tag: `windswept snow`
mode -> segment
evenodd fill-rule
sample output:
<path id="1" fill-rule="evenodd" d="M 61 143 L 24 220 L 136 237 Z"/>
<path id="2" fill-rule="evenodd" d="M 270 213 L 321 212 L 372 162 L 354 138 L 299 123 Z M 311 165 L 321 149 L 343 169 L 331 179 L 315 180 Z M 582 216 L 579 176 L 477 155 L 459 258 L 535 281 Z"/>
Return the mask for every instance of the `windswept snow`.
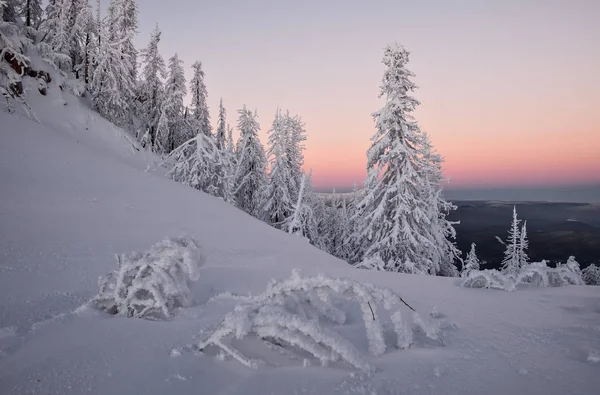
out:
<path id="1" fill-rule="evenodd" d="M 127 133 L 110 125 L 78 100 L 55 91 L 46 98 L 32 99 L 32 105 L 43 126 L 24 117 L 0 113 L 0 391 L 1 395 L 41 393 L 72 394 L 90 393 L 101 394 L 358 394 L 593 394 L 600 386 L 600 364 L 596 362 L 600 346 L 600 287 L 573 286 L 504 292 L 460 287 L 457 279 L 357 270 L 307 244 L 301 239 L 275 229 L 216 198 L 168 180 L 161 174 L 144 170 L 156 162 L 152 156 L 136 149 Z M 287 279 L 294 268 L 301 268 L 307 276 L 325 274 L 391 289 L 440 329 L 444 345 L 391 350 L 378 356 L 362 353 L 375 370 L 365 374 L 347 365 L 320 366 L 306 358 L 290 365 L 285 349 L 266 350 L 252 339 L 238 339 L 236 345 L 250 357 L 273 356 L 272 364 L 250 369 L 229 358 L 195 351 L 185 345 L 197 343 L 236 305 L 235 301 L 219 300 L 205 303 L 216 294 L 259 295 L 272 278 Z M 111 315 L 83 306 L 97 293 L 97 278 L 115 268 L 114 254 L 144 251 L 166 237 L 189 235 L 197 240 L 207 259 L 197 282 L 191 284 L 189 306 L 178 310 L 170 321 L 151 321 Z M 350 337 L 358 350 L 369 350 L 363 322 L 349 314 L 349 333 L 339 328 L 343 337 L 363 325 L 362 337 Z"/>

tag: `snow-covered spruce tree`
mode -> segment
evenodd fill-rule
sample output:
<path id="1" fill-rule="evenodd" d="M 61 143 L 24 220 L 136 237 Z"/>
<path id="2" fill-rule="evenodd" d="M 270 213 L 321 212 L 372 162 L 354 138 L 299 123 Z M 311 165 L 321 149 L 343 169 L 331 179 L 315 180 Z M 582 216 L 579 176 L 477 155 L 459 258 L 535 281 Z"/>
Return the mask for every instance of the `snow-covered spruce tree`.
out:
<path id="1" fill-rule="evenodd" d="M 460 257 L 461 253 L 452 240 L 456 240 L 456 231 L 453 225 L 458 223 L 447 220 L 447 215 L 458 207 L 444 198 L 442 185 L 444 181 L 442 170 L 443 159 L 433 146 L 427 133 L 423 131 L 421 135 L 422 140 L 420 161 L 421 160 L 420 170 L 426 182 L 423 186 L 423 193 L 429 200 L 428 213 L 432 226 L 428 228 L 430 238 L 433 248 L 427 248 L 422 252 L 430 258 L 434 267 L 438 267 L 437 274 L 442 276 L 455 277 L 459 274 L 457 269 L 453 262 Z"/>
<path id="2" fill-rule="evenodd" d="M 280 110 L 277 110 L 275 116 L 272 126 L 269 132 L 269 149 L 266 154 L 269 161 L 270 171 L 266 193 L 266 198 L 264 208 L 266 216 L 270 224 L 277 228 L 282 229 L 286 220 L 291 214 L 294 203 L 294 199 L 290 187 L 295 183 L 287 156 L 290 142 L 289 131 L 285 118 L 281 115 Z"/>
<path id="3" fill-rule="evenodd" d="M 464 262 L 463 268 L 460 274 L 462 278 L 468 277 L 471 272 L 480 270 L 480 265 L 479 260 L 476 254 L 476 243 L 471 243 L 471 249 L 468 254 Z"/>
<path id="4" fill-rule="evenodd" d="M 520 245 L 521 241 L 521 233 L 519 227 L 520 220 L 518 218 L 515 205 L 513 208 L 513 218 L 506 245 L 505 257 L 502 263 L 502 272 L 508 277 L 513 279 L 516 278 L 522 266 L 522 262 Z"/>
<path id="5" fill-rule="evenodd" d="M 134 0 L 110 0 L 107 15 L 101 25 L 99 40 L 100 44 L 97 59 L 97 63 L 93 73 L 90 88 L 93 102 L 96 109 L 110 120 L 121 126 L 131 125 L 135 99 L 137 72 L 137 51 L 133 46 L 132 40 L 137 28 L 137 7 Z"/>
<path id="6" fill-rule="evenodd" d="M 228 123 L 227 126 L 227 150 L 231 157 L 233 158 L 235 155 L 235 146 L 233 138 L 233 129 Z"/>
<path id="7" fill-rule="evenodd" d="M 300 188 L 295 206 L 292 215 L 286 221 L 286 225 L 288 232 L 300 235 L 304 237 L 313 245 L 321 250 L 325 250 L 325 246 L 322 235 L 319 231 L 320 222 L 319 219 L 323 217 L 324 203 L 314 195 L 312 185 L 312 170 L 307 174 L 303 173 L 300 183 Z"/>
<path id="8" fill-rule="evenodd" d="M 137 80 L 137 57 L 138 53 L 133 43 L 133 37 L 137 34 L 138 22 L 138 8 L 136 0 L 110 0 L 107 11 L 108 27 L 108 39 L 117 44 L 122 57 L 125 58 L 130 66 L 128 72 L 128 78 L 134 82 Z"/>
<path id="9" fill-rule="evenodd" d="M 526 226 L 528 221 L 524 221 L 520 231 L 520 235 L 518 249 L 518 255 L 520 264 L 520 268 L 524 266 L 529 262 L 529 258 L 527 252 L 529 245 L 527 234 Z"/>
<path id="10" fill-rule="evenodd" d="M 599 267 L 594 264 L 592 264 L 582 270 L 581 274 L 582 278 L 586 285 L 600 285 L 600 267 Z"/>
<path id="11" fill-rule="evenodd" d="M 444 260 L 452 260 L 448 255 L 448 241 L 437 236 L 447 232 L 443 229 L 433 229 L 442 225 L 440 219 L 445 217 L 439 204 L 432 204 L 432 195 L 438 191 L 431 189 L 435 182 L 427 175 L 435 170 L 435 164 L 429 164 L 430 169 L 422 169 L 427 164 L 422 145 L 426 140 L 412 114 L 419 102 L 409 95 L 417 86 L 409 79 L 415 75 L 405 67 L 409 59 L 409 52 L 396 43 L 386 47 L 383 62 L 386 67 L 382 81 L 380 96 L 386 99 L 384 107 L 374 114 L 377 131 L 372 139 L 373 143 L 367 152 L 367 164 L 368 174 L 365 184 L 364 196 L 358 207 L 361 224 L 360 236 L 365 242 L 364 254 L 360 260 L 360 267 L 400 272 L 438 274 Z M 440 256 L 439 261 L 432 256 Z"/>
<path id="12" fill-rule="evenodd" d="M 226 150 L 226 111 L 223 106 L 223 102 L 221 98 L 219 105 L 219 112 L 217 128 L 216 139 L 217 147 L 221 150 Z"/>
<path id="13" fill-rule="evenodd" d="M 201 132 L 208 136 L 212 135 L 211 131 L 210 118 L 207 102 L 207 91 L 204 82 L 204 73 L 202 69 L 202 64 L 200 61 L 196 61 L 192 66 L 193 70 L 193 76 L 190 82 L 191 104 L 191 116 L 193 124 L 196 129 L 194 133 Z"/>
<path id="14" fill-rule="evenodd" d="M 98 31 L 92 7 L 88 0 L 80 0 L 74 20 L 74 25 L 71 31 L 71 40 L 72 44 L 71 55 L 74 73 L 82 81 L 74 91 L 76 94 L 81 95 L 88 90 L 88 86 L 90 82 L 93 71 L 93 67 L 96 62 L 95 58 L 98 54 L 98 46 L 97 41 Z"/>
<path id="15" fill-rule="evenodd" d="M 164 95 L 164 87 L 163 80 L 166 76 L 165 62 L 158 49 L 158 45 L 160 41 L 161 33 L 157 25 L 151 35 L 150 41 L 147 47 L 141 51 L 141 56 L 143 65 L 142 74 L 142 79 L 138 96 L 138 101 L 140 104 L 140 111 L 139 111 L 141 126 L 143 133 L 148 133 L 148 139 L 150 144 L 154 147 L 156 140 L 157 130 L 162 111 L 162 106 Z"/>
<path id="16" fill-rule="evenodd" d="M 256 114 L 254 114 L 244 106 L 243 109 L 239 110 L 238 127 L 240 134 L 236 150 L 236 171 L 234 179 L 234 193 L 238 207 L 257 218 L 264 219 L 264 212 L 263 208 L 265 196 L 265 191 L 267 183 L 266 170 L 266 155 L 262 144 L 259 139 L 258 134 L 260 127 L 256 119 Z"/>
<path id="17" fill-rule="evenodd" d="M 183 66 L 183 62 L 176 53 L 169 61 L 167 82 L 165 84 L 165 96 L 162 105 L 162 112 L 161 117 L 165 116 L 168 127 L 160 131 L 157 136 L 157 152 L 169 153 L 177 147 L 195 136 L 194 131 L 184 119 L 184 105 L 183 100 L 187 92 L 186 87 L 186 83 Z"/>
<path id="18" fill-rule="evenodd" d="M 52 47 L 52 51 L 58 55 L 56 61 L 56 66 L 63 71 L 71 71 L 73 66 L 71 57 L 72 37 L 70 26 L 71 6 L 73 5 L 72 0 L 50 0 L 45 10 L 46 15 L 45 20 L 41 23 L 41 28 L 46 36 L 48 41 Z"/>
<path id="19" fill-rule="evenodd" d="M 303 143 L 306 139 L 306 132 L 304 123 L 298 115 L 292 117 L 288 111 L 283 117 L 283 122 L 284 126 L 287 131 L 287 135 L 289 140 L 287 144 L 286 155 L 291 178 L 289 186 L 290 196 L 294 201 L 298 194 L 299 188 L 304 172 L 302 168 L 304 164 L 304 150 L 305 148 Z"/>
<path id="20" fill-rule="evenodd" d="M 20 15 L 23 19 L 26 27 L 31 28 L 37 29 L 39 27 L 43 17 L 43 13 L 42 0 L 21 0 Z"/>
<path id="21" fill-rule="evenodd" d="M 129 125 L 131 121 L 131 113 L 133 109 L 133 98 L 135 94 L 135 80 L 131 80 L 131 57 L 123 56 L 120 42 L 109 39 L 106 27 L 112 21 L 108 17 L 102 25 L 100 33 L 100 46 L 98 50 L 97 63 L 93 72 L 89 89 L 95 109 L 101 114 L 118 125 L 123 126 Z"/>

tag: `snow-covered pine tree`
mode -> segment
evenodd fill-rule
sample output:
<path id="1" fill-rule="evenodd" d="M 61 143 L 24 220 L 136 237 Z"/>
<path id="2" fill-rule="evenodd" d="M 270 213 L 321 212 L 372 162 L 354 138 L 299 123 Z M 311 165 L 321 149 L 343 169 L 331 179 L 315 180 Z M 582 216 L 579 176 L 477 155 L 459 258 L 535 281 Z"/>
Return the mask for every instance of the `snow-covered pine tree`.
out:
<path id="1" fill-rule="evenodd" d="M 506 245 L 505 257 L 502 263 L 502 272 L 509 277 L 513 279 L 517 276 L 521 268 L 521 264 L 520 249 L 519 245 L 521 240 L 521 236 L 519 226 L 520 221 L 517 216 L 516 205 L 513 208 L 513 218 Z"/>
<path id="2" fill-rule="evenodd" d="M 45 10 L 46 17 L 41 26 L 52 48 L 52 51 L 58 55 L 55 62 L 57 67 L 64 71 L 71 71 L 73 66 L 71 56 L 71 45 L 72 47 L 70 24 L 69 26 L 70 11 L 72 4 L 72 0 L 50 0 Z"/>
<path id="3" fill-rule="evenodd" d="M 96 110 L 113 122 L 121 126 L 125 126 L 129 124 L 131 120 L 131 110 L 132 110 L 135 85 L 135 81 L 131 80 L 131 58 L 122 56 L 120 44 L 109 39 L 106 26 L 111 21 L 108 17 L 102 25 L 100 33 L 100 46 L 98 50 L 97 63 L 93 72 L 89 89 L 91 93 L 92 101 Z"/>
<path id="4" fill-rule="evenodd" d="M 277 228 L 282 229 L 286 220 L 291 214 L 294 204 L 293 196 L 289 188 L 296 182 L 291 178 L 293 177 L 287 155 L 290 142 L 288 125 L 285 118 L 281 114 L 280 110 L 277 110 L 275 116 L 272 126 L 269 132 L 269 149 L 266 154 L 269 161 L 270 170 L 266 194 L 266 198 L 264 208 L 268 222 Z"/>
<path id="5" fill-rule="evenodd" d="M 227 125 L 227 150 L 232 157 L 234 156 L 235 152 L 233 136 L 233 129 L 228 123 Z"/>
<path id="6" fill-rule="evenodd" d="M 313 209 L 310 203 L 311 183 L 312 169 L 308 176 L 304 172 L 302 175 L 299 187 L 297 200 L 293 208 L 292 214 L 288 218 L 283 229 L 287 229 L 288 232 L 306 238 L 311 244 L 313 240 L 318 240 L 317 223 Z"/>
<path id="7" fill-rule="evenodd" d="M 460 276 L 465 278 L 468 277 L 471 272 L 480 270 L 480 263 L 478 258 L 476 254 L 476 244 L 472 242 L 471 248 L 465 260 Z"/>
<path id="8" fill-rule="evenodd" d="M 439 207 L 431 207 L 431 190 L 422 168 L 422 153 L 423 135 L 412 114 L 419 102 L 409 94 L 417 87 L 410 79 L 415 75 L 405 67 L 409 59 L 409 52 L 396 43 L 386 47 L 383 62 L 386 67 L 382 82 L 380 95 L 386 98 L 385 106 L 374 114 L 377 131 L 372 139 L 373 143 L 367 152 L 368 161 L 367 166 L 368 172 L 363 199 L 359 205 L 361 226 L 360 236 L 365 242 L 365 251 L 360 263 L 361 267 L 400 272 L 437 274 L 439 268 L 429 254 L 423 254 L 430 249 L 438 250 L 432 239 L 431 227 L 440 225 L 432 222 L 432 210 L 439 210 Z"/>
<path id="9" fill-rule="evenodd" d="M 128 76 L 123 76 L 133 82 L 137 81 L 137 57 L 138 53 L 133 43 L 133 37 L 137 34 L 138 22 L 138 8 L 136 0 L 110 0 L 107 11 L 108 27 L 108 39 L 117 45 L 122 57 L 126 59 L 129 65 Z"/>
<path id="10" fill-rule="evenodd" d="M 194 127 L 196 128 L 195 133 L 200 131 L 206 135 L 211 136 L 210 116 L 207 101 L 207 92 L 204 80 L 204 73 L 202 69 L 202 64 L 200 61 L 196 61 L 192 66 L 193 70 L 193 77 L 190 82 L 191 104 L 191 116 L 193 120 Z"/>
<path id="11" fill-rule="evenodd" d="M 26 27 L 31 28 L 37 29 L 39 27 L 42 20 L 43 14 L 42 0 L 21 0 L 20 16 L 23 18 Z"/>
<path id="12" fill-rule="evenodd" d="M 98 34 L 97 27 L 92 8 L 89 0 L 80 0 L 79 7 L 75 16 L 74 25 L 71 34 L 72 47 L 71 52 L 71 57 L 77 77 L 82 79 L 82 87 L 78 93 L 82 94 L 86 91 L 91 78 L 95 61 L 94 57 L 97 56 L 98 46 L 96 37 Z"/>
<path id="13" fill-rule="evenodd" d="M 288 110 L 284 116 L 283 123 L 287 131 L 288 140 L 286 153 L 291 179 L 291 181 L 289 186 L 290 196 L 294 201 L 297 197 L 301 180 L 304 175 L 304 172 L 302 168 L 304 164 L 304 150 L 305 148 L 303 143 L 306 139 L 306 132 L 304 123 L 298 115 L 294 116 L 291 116 Z"/>
<path id="14" fill-rule="evenodd" d="M 140 117 L 141 127 L 144 133 L 148 133 L 149 143 L 154 147 L 156 139 L 158 125 L 162 112 L 162 106 L 164 95 L 164 87 L 163 80 L 166 76 L 165 62 L 158 49 L 158 45 L 160 41 L 161 33 L 157 25 L 152 33 L 150 41 L 147 47 L 141 51 L 142 62 L 144 66 L 142 70 L 142 80 L 138 97 L 140 104 Z M 163 127 L 168 125 L 164 124 L 166 118 L 163 122 Z"/>
<path id="15" fill-rule="evenodd" d="M 223 105 L 222 97 L 219 104 L 219 113 L 218 120 L 216 137 L 217 147 L 221 150 L 226 150 L 226 111 Z"/>
<path id="16" fill-rule="evenodd" d="M 527 234 L 526 226 L 528 221 L 524 221 L 522 227 L 520 231 L 520 235 L 518 248 L 519 266 L 522 267 L 529 262 L 529 258 L 527 252 L 529 245 Z"/>
<path id="17" fill-rule="evenodd" d="M 258 137 L 258 133 L 260 127 L 253 113 L 244 106 L 243 109 L 239 110 L 238 127 L 240 134 L 236 150 L 236 171 L 234 179 L 234 193 L 237 202 L 237 206 L 259 219 L 264 219 L 263 210 L 267 181 L 266 172 L 266 166 L 267 162 L 263 146 Z"/>
<path id="18" fill-rule="evenodd" d="M 427 133 L 422 130 L 421 139 L 420 171 L 426 181 L 422 188 L 423 195 L 430 201 L 426 207 L 429 219 L 432 225 L 428 228 L 431 245 L 426 247 L 423 253 L 429 257 L 438 275 L 453 277 L 458 276 L 458 271 L 453 262 L 460 257 L 460 252 L 452 240 L 456 240 L 456 232 L 453 226 L 456 222 L 447 221 L 447 215 L 458 207 L 443 198 L 442 184 L 444 180 L 442 169 L 443 159 L 433 146 Z"/>
<path id="19" fill-rule="evenodd" d="M 168 130 L 163 130 L 163 134 L 158 136 L 160 140 L 159 144 L 162 152 L 168 153 L 185 142 L 194 137 L 194 131 L 184 119 L 184 106 L 183 99 L 187 93 L 185 76 L 183 66 L 183 62 L 176 54 L 169 59 L 167 82 L 165 84 L 165 96 L 162 105 L 163 114 L 167 117 Z"/>

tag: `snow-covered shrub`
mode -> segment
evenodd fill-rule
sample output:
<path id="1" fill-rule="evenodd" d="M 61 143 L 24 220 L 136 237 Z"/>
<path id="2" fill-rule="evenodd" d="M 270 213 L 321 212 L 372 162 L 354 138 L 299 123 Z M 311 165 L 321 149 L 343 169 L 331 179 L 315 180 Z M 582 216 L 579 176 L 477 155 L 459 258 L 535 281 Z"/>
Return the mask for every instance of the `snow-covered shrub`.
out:
<path id="1" fill-rule="evenodd" d="M 599 267 L 594 264 L 592 264 L 586 268 L 582 270 L 582 279 L 585 283 L 587 285 L 600 285 L 600 267 Z"/>
<path id="2" fill-rule="evenodd" d="M 516 284 L 528 284 L 533 287 L 558 287 L 570 285 L 582 285 L 583 281 L 581 277 L 581 271 L 579 268 L 579 264 L 575 261 L 574 257 L 570 257 L 566 264 L 560 264 L 555 268 L 548 267 L 546 261 L 530 263 L 522 267 L 516 279 Z"/>
<path id="3" fill-rule="evenodd" d="M 326 324 L 339 326 L 346 323 L 347 313 L 341 306 L 348 306 L 348 301 L 358 303 L 362 314 L 370 354 L 376 356 L 383 354 L 388 347 L 385 341 L 382 325 L 383 317 L 381 307 L 386 311 L 396 336 L 396 347 L 402 349 L 409 347 L 413 342 L 413 331 L 419 331 L 432 340 L 441 341 L 437 327 L 429 324 L 421 317 L 399 296 L 391 290 L 346 279 L 333 278 L 322 275 L 314 277 L 304 277 L 295 270 L 290 278 L 284 281 L 271 281 L 264 293 L 256 297 L 236 298 L 240 302 L 197 347 L 202 351 L 213 345 L 248 367 L 256 367 L 256 362 L 248 358 L 231 345 L 231 338 L 239 339 L 252 335 L 278 346 L 308 352 L 324 365 L 330 362 L 343 361 L 360 370 L 371 371 L 374 367 L 355 347 L 352 343 Z"/>
<path id="4" fill-rule="evenodd" d="M 171 317 L 174 309 L 188 304 L 190 283 L 199 280 L 199 268 L 204 262 L 204 258 L 196 241 L 187 237 L 166 239 L 156 244 L 148 251 L 143 253 L 136 252 L 117 255 L 118 269 L 99 279 L 100 293 L 92 299 L 92 303 L 95 307 L 108 313 L 148 319 L 167 319 Z"/>
<path id="5" fill-rule="evenodd" d="M 489 289 L 512 290 L 514 288 L 510 280 L 500 272 L 495 269 L 491 270 L 487 270 L 479 271 L 480 270 L 471 271 L 461 285 L 462 287 L 473 288 L 485 288 Z"/>

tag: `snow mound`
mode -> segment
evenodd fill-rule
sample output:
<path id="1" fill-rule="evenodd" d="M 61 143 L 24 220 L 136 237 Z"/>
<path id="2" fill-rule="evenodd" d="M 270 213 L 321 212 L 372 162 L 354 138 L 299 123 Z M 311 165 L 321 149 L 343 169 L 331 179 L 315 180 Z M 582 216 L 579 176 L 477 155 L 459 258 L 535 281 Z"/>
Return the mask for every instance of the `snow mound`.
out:
<path id="1" fill-rule="evenodd" d="M 413 335 L 416 330 L 429 339 L 441 343 L 439 329 L 425 320 L 417 313 L 398 295 L 389 289 L 350 280 L 325 276 L 305 277 L 295 269 L 290 279 L 283 281 L 271 281 L 264 293 L 256 297 L 233 297 L 240 302 L 197 347 L 201 351 L 213 346 L 246 366 L 255 368 L 258 362 L 247 357 L 231 345 L 231 339 L 240 339 L 253 335 L 273 345 L 283 348 L 287 353 L 310 354 L 324 366 L 331 362 L 342 361 L 360 370 L 370 372 L 375 368 L 350 340 L 333 329 L 347 323 L 347 313 L 350 309 L 341 309 L 351 301 L 359 304 L 370 355 L 377 356 L 384 354 L 388 348 L 385 338 L 382 323 L 384 319 L 381 308 L 387 312 L 387 317 L 392 324 L 396 342 L 395 347 L 402 350 L 414 344 Z M 213 298 L 232 298 L 231 293 Z"/>
<path id="2" fill-rule="evenodd" d="M 481 288 L 505 290 L 512 290 L 509 280 L 500 272 L 496 270 L 491 270 L 476 271 L 471 271 L 465 280 L 461 284 L 462 287 L 473 288 Z"/>
<path id="3" fill-rule="evenodd" d="M 205 259 L 196 241 L 188 237 L 166 239 L 156 244 L 147 252 L 141 253 L 137 252 L 117 255 L 118 269 L 99 279 L 100 292 L 92 300 L 92 304 L 100 310 L 129 317 L 152 319 L 169 319 L 173 314 L 174 309 L 188 305 L 190 291 L 189 285 L 199 279 L 199 267 L 203 265 Z"/>
<path id="4" fill-rule="evenodd" d="M 556 268 L 552 268 L 547 265 L 546 261 L 529 263 L 521 267 L 515 278 L 495 270 L 472 271 L 461 285 L 468 288 L 488 288 L 512 291 L 518 288 L 534 288 L 561 287 L 569 285 L 583 285 L 582 274 L 578 263 L 572 255 L 565 264 L 558 264 Z"/>
<path id="5" fill-rule="evenodd" d="M 558 264 L 556 268 L 552 268 L 548 267 L 545 261 L 530 263 L 522 268 L 516 280 L 517 284 L 534 287 L 544 288 L 547 287 L 560 287 L 570 285 L 583 285 L 583 281 L 581 277 L 581 271 L 578 264 L 573 257 L 570 257 L 566 264 Z"/>
<path id="6" fill-rule="evenodd" d="M 585 283 L 587 285 L 600 285 L 600 267 L 599 267 L 594 264 L 592 264 L 586 268 L 582 270 L 582 279 Z"/>

